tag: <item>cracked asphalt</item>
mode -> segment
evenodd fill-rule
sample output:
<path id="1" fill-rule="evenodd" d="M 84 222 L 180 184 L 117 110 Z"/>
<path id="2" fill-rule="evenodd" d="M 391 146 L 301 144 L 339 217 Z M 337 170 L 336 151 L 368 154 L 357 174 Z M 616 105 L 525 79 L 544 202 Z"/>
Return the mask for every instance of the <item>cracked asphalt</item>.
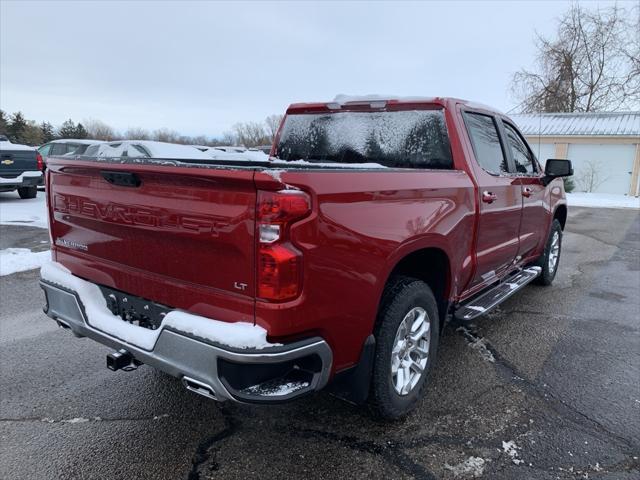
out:
<path id="1" fill-rule="evenodd" d="M 107 371 L 104 364 L 108 349 L 87 339 L 75 339 L 41 313 L 43 299 L 34 270 L 0 278 L 0 479 L 130 479 L 368 478 L 611 479 L 640 479 L 640 215 L 637 211 L 573 208 L 570 212 L 558 277 L 552 288 L 528 286 L 497 310 L 463 329 L 446 328 L 429 390 L 415 414 L 398 423 L 377 422 L 364 411 L 324 393 L 290 404 L 267 407 L 219 404 L 184 390 L 179 381 L 143 366 L 133 373 Z M 46 231 L 28 227 L 0 226 L 0 248 L 38 246 L 48 238 Z"/>

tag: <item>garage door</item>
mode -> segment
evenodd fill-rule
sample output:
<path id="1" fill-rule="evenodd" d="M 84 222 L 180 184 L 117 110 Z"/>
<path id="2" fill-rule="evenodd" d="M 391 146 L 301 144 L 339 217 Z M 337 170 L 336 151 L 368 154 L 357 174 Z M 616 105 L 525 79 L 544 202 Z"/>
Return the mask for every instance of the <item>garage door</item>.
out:
<path id="1" fill-rule="evenodd" d="M 576 186 L 575 191 L 590 191 L 600 193 L 628 194 L 630 190 L 631 175 L 636 145 L 584 144 L 570 144 L 568 148 L 568 156 L 574 167 L 574 182 Z"/>
<path id="2" fill-rule="evenodd" d="M 551 158 L 555 158 L 555 144 L 547 143 L 529 142 L 530 146 L 541 165 L 544 166 L 547 160 Z"/>

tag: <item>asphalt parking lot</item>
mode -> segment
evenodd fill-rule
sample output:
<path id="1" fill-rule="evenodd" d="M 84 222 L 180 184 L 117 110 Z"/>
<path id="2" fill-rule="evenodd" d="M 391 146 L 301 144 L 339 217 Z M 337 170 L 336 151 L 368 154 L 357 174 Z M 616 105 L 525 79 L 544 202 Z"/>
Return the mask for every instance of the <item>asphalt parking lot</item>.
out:
<path id="1" fill-rule="evenodd" d="M 640 215 L 637 210 L 573 209 L 570 213 L 558 278 L 552 288 L 531 286 L 465 330 L 446 328 L 429 392 L 416 413 L 400 423 L 377 422 L 365 412 L 325 393 L 290 404 L 270 408 L 216 403 L 184 390 L 180 382 L 144 366 L 132 373 L 108 371 L 104 366 L 108 349 L 87 339 L 77 339 L 58 327 L 41 312 L 43 300 L 36 270 L 0 277 L 0 479 L 114 479 L 381 478 L 394 478 L 587 479 L 639 479 L 640 471 Z M 44 229 L 0 225 L 0 248 L 38 246 L 49 237 Z"/>

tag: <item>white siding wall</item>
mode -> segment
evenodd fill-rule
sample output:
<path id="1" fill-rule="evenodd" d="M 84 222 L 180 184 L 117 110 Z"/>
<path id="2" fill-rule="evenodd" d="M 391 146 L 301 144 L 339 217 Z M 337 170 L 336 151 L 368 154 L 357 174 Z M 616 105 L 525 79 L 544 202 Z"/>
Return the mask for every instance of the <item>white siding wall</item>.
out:
<path id="1" fill-rule="evenodd" d="M 595 172 L 595 187 L 593 191 L 599 193 L 628 194 L 630 189 L 630 182 L 636 145 L 596 144 L 569 144 L 567 157 L 571 160 L 574 167 L 574 182 L 576 186 L 575 191 L 586 191 L 589 183 L 588 178 L 591 172 Z"/>

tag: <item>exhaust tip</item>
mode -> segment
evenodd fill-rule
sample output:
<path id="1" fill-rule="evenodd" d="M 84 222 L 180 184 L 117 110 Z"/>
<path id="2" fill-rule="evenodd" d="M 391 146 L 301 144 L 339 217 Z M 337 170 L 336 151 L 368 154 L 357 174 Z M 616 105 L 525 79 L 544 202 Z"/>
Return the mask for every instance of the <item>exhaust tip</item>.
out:
<path id="1" fill-rule="evenodd" d="M 185 386 L 186 389 L 193 392 L 206 397 L 213 400 L 218 400 L 213 389 L 208 385 L 204 383 L 187 376 L 182 376 L 182 382 Z"/>

